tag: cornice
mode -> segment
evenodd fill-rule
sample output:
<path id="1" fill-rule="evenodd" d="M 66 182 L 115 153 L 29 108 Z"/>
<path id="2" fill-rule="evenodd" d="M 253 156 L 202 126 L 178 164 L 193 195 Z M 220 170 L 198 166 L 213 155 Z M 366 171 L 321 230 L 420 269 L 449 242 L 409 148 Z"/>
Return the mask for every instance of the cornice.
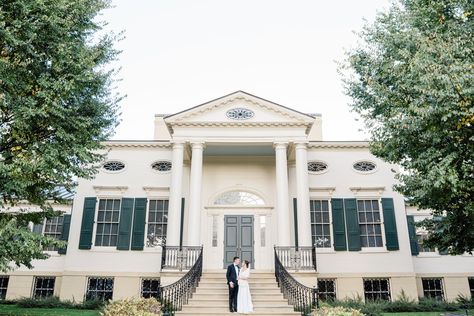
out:
<path id="1" fill-rule="evenodd" d="M 172 146 L 171 142 L 167 142 L 145 141 L 107 141 L 102 143 L 102 144 L 108 148 L 124 148 L 128 147 L 137 148 L 171 148 Z"/>
<path id="2" fill-rule="evenodd" d="M 331 142 L 319 141 L 317 142 L 309 142 L 308 147 L 309 148 L 369 148 L 369 142 L 367 141 L 353 141 Z"/>
<path id="3" fill-rule="evenodd" d="M 175 122 L 171 123 L 173 127 L 177 126 L 192 127 L 283 127 L 281 126 L 290 127 L 308 127 L 313 123 L 307 122 Z"/>
<path id="4" fill-rule="evenodd" d="M 304 118 L 302 114 L 295 114 L 291 113 L 289 109 L 282 108 L 278 108 L 270 104 L 266 104 L 263 102 L 259 102 L 249 97 L 242 95 L 239 95 L 227 98 L 219 102 L 205 104 L 206 106 L 199 107 L 191 110 L 187 113 L 182 113 L 182 115 L 174 118 L 170 118 L 167 123 L 171 125 L 175 125 L 177 123 L 207 112 L 208 112 L 226 105 L 235 101 L 244 101 L 251 104 L 255 105 L 259 107 L 279 114 L 286 117 L 296 120 L 300 122 L 307 122 L 312 124 L 314 120 L 310 120 L 310 118 Z"/>

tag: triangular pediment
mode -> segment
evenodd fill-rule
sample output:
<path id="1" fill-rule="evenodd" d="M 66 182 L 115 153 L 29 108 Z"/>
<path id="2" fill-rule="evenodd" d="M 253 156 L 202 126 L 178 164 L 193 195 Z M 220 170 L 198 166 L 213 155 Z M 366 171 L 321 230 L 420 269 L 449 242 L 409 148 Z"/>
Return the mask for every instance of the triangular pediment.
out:
<path id="1" fill-rule="evenodd" d="M 284 123 L 311 124 L 315 121 L 313 116 L 300 112 L 242 91 L 238 91 L 233 93 L 188 109 L 172 115 L 165 117 L 165 122 L 170 125 L 186 123 L 218 123 L 223 124 L 228 123 L 232 124 L 239 123 Z"/>

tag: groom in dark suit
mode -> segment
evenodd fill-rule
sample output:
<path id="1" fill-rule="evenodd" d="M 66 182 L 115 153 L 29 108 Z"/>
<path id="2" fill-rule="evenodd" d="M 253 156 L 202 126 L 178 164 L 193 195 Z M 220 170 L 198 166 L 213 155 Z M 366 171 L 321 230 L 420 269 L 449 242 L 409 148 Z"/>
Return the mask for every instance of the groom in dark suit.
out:
<path id="1" fill-rule="evenodd" d="M 228 287 L 229 287 L 229 308 L 230 312 L 237 312 L 237 306 L 238 284 L 238 277 L 240 270 L 239 263 L 240 265 L 240 258 L 238 257 L 234 257 L 233 262 L 233 263 L 228 266 L 226 275 Z"/>

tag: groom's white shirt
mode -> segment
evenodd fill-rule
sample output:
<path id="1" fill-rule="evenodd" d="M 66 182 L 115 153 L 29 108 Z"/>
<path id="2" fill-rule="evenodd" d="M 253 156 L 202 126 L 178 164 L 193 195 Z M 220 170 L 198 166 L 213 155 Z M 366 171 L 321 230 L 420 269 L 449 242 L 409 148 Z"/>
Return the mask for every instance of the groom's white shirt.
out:
<path id="1" fill-rule="evenodd" d="M 239 271 L 238 266 L 234 264 L 234 266 L 236 273 L 237 278 L 239 275 Z"/>

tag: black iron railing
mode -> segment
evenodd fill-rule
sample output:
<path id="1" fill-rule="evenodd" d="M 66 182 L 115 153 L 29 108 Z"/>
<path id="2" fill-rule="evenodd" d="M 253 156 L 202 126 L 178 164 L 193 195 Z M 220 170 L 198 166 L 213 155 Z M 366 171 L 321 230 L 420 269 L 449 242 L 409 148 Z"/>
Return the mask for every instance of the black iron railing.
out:
<path id="1" fill-rule="evenodd" d="M 175 312 L 181 310 L 183 305 L 187 304 L 198 285 L 202 275 L 203 257 L 202 246 L 201 246 L 195 262 L 189 271 L 179 280 L 169 285 L 164 286 L 160 286 L 158 297 L 162 305 L 163 316 L 164 315 L 174 316 Z"/>
<path id="2" fill-rule="evenodd" d="M 192 268 L 203 248 L 199 246 L 171 246 L 163 245 L 162 260 L 162 269 L 169 270 L 180 270 L 178 271 L 188 270 Z"/>
<path id="3" fill-rule="evenodd" d="M 274 255 L 275 267 L 275 278 L 282 293 L 289 303 L 294 306 L 294 310 L 299 312 L 303 315 L 308 315 L 313 309 L 318 307 L 318 291 L 316 287 L 312 288 L 304 285 L 297 281 L 286 269 L 280 260 L 278 254 L 277 247 L 275 247 Z"/>
<path id="4" fill-rule="evenodd" d="M 279 246 L 274 248 L 281 263 L 285 269 L 298 271 L 299 270 L 317 270 L 316 261 L 316 247 L 312 246 L 306 247 L 281 247 Z"/>

